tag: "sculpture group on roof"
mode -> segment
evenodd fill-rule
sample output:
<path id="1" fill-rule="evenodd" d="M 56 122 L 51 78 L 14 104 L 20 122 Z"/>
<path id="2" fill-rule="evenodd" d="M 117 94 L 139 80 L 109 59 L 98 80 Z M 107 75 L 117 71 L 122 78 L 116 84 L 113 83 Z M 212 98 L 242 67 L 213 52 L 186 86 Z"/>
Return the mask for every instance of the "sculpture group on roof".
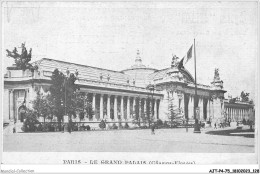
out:
<path id="1" fill-rule="evenodd" d="M 25 43 L 22 43 L 20 49 L 21 47 L 21 54 L 19 54 L 16 47 L 15 46 L 13 51 L 8 51 L 10 50 L 6 49 L 7 53 L 7 57 L 13 58 L 15 61 L 15 69 L 19 70 L 23 70 L 30 69 L 32 71 L 38 67 L 33 67 L 29 62 L 31 61 L 32 49 L 31 47 L 28 54 L 27 50 L 25 46 Z"/>

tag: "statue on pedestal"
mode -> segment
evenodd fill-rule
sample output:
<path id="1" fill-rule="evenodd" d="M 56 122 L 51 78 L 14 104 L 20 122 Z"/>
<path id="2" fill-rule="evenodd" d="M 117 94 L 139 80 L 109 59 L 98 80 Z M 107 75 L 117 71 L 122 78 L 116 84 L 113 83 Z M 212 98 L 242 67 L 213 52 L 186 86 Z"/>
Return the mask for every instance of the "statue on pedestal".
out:
<path id="1" fill-rule="evenodd" d="M 25 43 L 22 43 L 20 49 L 21 47 L 21 54 L 19 54 L 16 47 L 15 46 L 13 51 L 8 51 L 10 50 L 6 49 L 7 53 L 7 57 L 10 57 L 14 59 L 15 61 L 15 65 L 16 65 L 15 69 L 19 70 L 23 70 L 30 69 L 32 72 L 35 69 L 37 69 L 37 67 L 33 67 L 29 62 L 31 61 L 32 48 L 31 50 L 31 47 L 28 54 L 27 50 L 25 46 Z"/>
<path id="2" fill-rule="evenodd" d="M 214 81 L 219 81 L 220 79 L 219 73 L 219 69 L 217 68 L 215 68 L 214 79 Z"/>
<path id="3" fill-rule="evenodd" d="M 174 68 L 172 67 L 177 67 L 178 66 L 178 62 L 179 56 L 178 58 L 175 54 L 172 58 L 171 67 Z"/>

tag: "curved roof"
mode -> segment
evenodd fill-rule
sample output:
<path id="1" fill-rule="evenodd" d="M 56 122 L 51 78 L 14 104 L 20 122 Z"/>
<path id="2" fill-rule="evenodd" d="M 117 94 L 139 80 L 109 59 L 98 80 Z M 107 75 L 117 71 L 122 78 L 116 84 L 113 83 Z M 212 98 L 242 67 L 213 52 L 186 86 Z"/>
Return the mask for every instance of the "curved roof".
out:
<path id="1" fill-rule="evenodd" d="M 105 69 L 101 68 L 84 65 L 73 63 L 58 60 L 46 58 L 44 58 L 40 60 L 33 63 L 38 65 L 40 72 L 41 70 L 43 71 L 52 72 L 57 68 L 61 71 L 65 73 L 67 68 L 72 72 L 78 71 L 79 73 L 79 78 L 96 81 L 100 81 L 100 80 L 104 81 L 108 81 L 111 83 L 122 84 L 123 84 L 127 85 L 130 78 L 130 76 L 122 72 Z M 101 78 L 102 75 L 102 80 Z M 109 80 L 108 79 L 109 76 Z"/>

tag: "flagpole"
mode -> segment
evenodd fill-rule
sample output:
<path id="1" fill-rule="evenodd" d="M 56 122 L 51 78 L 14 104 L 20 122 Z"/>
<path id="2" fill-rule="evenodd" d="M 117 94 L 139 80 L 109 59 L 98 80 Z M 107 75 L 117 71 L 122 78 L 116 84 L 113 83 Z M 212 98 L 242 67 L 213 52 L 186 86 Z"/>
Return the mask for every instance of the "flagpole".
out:
<path id="1" fill-rule="evenodd" d="M 194 119 L 196 119 L 196 114 L 197 100 L 197 82 L 196 67 L 196 56 L 195 41 L 195 37 L 194 39 L 194 62 L 195 76 L 195 92 L 194 107 Z"/>
<path id="2" fill-rule="evenodd" d="M 194 117 L 195 121 L 194 128 L 194 133 L 201 133 L 200 128 L 200 124 L 199 126 L 198 121 L 196 117 L 197 117 L 196 114 L 196 110 L 198 106 L 198 102 L 197 89 L 197 82 L 196 67 L 196 56 L 195 41 L 195 37 L 194 39 L 194 60 L 195 76 L 195 90 L 194 105 Z"/>

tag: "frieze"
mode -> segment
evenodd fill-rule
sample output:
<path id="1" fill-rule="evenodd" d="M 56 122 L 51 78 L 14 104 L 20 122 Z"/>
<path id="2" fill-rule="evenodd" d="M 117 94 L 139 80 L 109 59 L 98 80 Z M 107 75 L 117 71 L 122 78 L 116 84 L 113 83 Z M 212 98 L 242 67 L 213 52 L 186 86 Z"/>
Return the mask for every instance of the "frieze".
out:
<path id="1" fill-rule="evenodd" d="M 166 85 L 165 85 L 164 89 L 168 92 L 174 92 L 179 91 L 183 91 L 183 87 L 175 84 L 168 84 Z"/>
<path id="2" fill-rule="evenodd" d="M 201 96 L 205 96 L 208 97 L 210 96 L 210 92 L 199 90 L 197 90 L 197 94 Z M 195 95 L 195 89 L 184 88 L 184 92 L 187 93 Z"/>

